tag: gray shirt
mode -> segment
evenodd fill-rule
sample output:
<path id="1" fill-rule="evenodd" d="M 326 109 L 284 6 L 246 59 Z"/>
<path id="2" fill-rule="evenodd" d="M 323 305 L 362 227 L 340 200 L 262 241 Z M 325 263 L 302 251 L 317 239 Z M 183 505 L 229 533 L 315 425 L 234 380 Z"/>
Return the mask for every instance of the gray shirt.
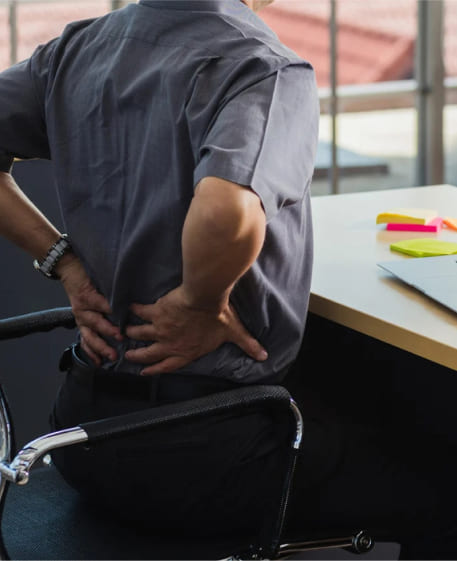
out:
<path id="1" fill-rule="evenodd" d="M 66 230 L 96 287 L 111 301 L 114 321 L 121 324 L 132 321 L 127 308 L 130 302 L 150 303 L 180 284 L 182 272 L 181 231 L 196 185 L 204 176 L 216 176 L 250 187 L 260 196 L 268 220 L 264 247 L 254 265 L 237 283 L 230 298 L 246 328 L 268 349 L 269 359 L 262 364 L 250 359 L 236 346 L 228 343 L 186 367 L 184 371 L 222 377 L 241 382 L 275 381 L 297 354 L 304 327 L 310 288 L 312 261 L 312 231 L 310 207 L 310 187 L 317 141 L 319 108 L 314 73 L 310 65 L 280 43 L 276 35 L 240 0 L 145 0 L 99 18 L 69 24 L 59 38 L 39 47 L 31 57 L 0 74 L 0 153 L 27 158 L 51 158 L 54 162 L 57 190 Z M 126 339 L 122 346 L 120 360 L 104 367 L 138 374 L 141 367 L 123 360 L 123 350 L 140 344 Z"/>

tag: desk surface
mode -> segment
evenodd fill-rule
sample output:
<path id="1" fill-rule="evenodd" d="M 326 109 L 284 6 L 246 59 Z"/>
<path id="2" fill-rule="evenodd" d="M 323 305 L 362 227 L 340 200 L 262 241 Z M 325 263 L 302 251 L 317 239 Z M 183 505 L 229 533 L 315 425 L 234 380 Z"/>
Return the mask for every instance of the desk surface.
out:
<path id="1" fill-rule="evenodd" d="M 384 225 L 376 225 L 376 217 L 378 213 L 395 207 L 436 208 L 441 216 L 457 217 L 457 187 L 446 185 L 377 191 L 318 197 L 312 199 L 315 240 L 315 254 L 313 278 L 309 310 L 318 315 L 453 369 L 457 371 L 457 315 L 414 289 L 404 284 L 379 268 L 377 262 L 413 258 L 390 250 L 390 244 L 397 241 L 421 237 L 428 237 L 457 242 L 457 231 L 443 229 L 439 234 L 411 232 L 387 232 Z"/>

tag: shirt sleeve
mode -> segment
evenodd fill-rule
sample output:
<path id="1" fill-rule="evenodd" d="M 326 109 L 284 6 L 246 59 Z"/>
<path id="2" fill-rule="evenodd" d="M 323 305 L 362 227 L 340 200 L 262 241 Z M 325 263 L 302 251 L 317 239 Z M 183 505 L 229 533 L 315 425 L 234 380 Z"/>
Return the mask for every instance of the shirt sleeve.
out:
<path id="1" fill-rule="evenodd" d="M 10 67 L 0 74 L 0 160 L 6 167 L 8 158 L 16 157 L 23 158 L 50 158 L 49 146 L 46 132 L 44 98 L 45 82 L 47 78 L 48 66 L 51 43 L 37 49 L 31 58 Z"/>
<path id="2" fill-rule="evenodd" d="M 313 173 L 318 134 L 319 114 L 319 105 L 314 73 L 308 65 L 292 65 L 281 69 L 243 90 L 227 102 L 218 113 L 202 142 L 194 175 L 194 185 L 207 176 L 215 176 L 250 187 L 260 197 L 268 220 L 272 219 L 284 205 L 293 204 L 303 198 Z"/>

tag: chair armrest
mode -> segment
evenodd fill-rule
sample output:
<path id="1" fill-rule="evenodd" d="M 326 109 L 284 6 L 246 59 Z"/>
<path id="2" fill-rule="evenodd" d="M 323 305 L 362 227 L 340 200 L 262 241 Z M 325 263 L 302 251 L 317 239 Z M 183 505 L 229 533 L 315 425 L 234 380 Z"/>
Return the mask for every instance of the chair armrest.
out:
<path id="1" fill-rule="evenodd" d="M 25 336 L 32 333 L 39 332 L 46 332 L 58 327 L 63 327 L 73 329 L 76 325 L 71 307 L 61 307 L 59 308 L 49 309 L 4 319 L 0 319 L 0 340 L 11 339 Z"/>
<path id="2" fill-rule="evenodd" d="M 188 420 L 229 411 L 238 412 L 254 406 L 284 408 L 289 408 L 291 397 L 288 391 L 282 386 L 274 386 L 261 385 L 243 387 L 213 394 L 204 397 L 142 410 L 134 413 L 81 424 L 80 428 L 88 434 L 88 443 L 109 437 L 121 436 L 133 431 L 139 431 L 166 424 Z"/>
<path id="3" fill-rule="evenodd" d="M 97 441 L 120 436 L 165 425 L 229 411 L 234 412 L 240 412 L 249 408 L 259 406 L 263 408 L 268 407 L 279 409 L 290 409 L 291 399 L 289 392 L 283 386 L 272 386 L 260 385 L 243 387 L 190 400 L 151 408 L 132 413 L 81 424 L 80 426 L 69 428 L 44 435 L 35 439 L 24 446 L 17 454 L 10 464 L 3 462 L 0 466 L 0 473 L 10 481 L 19 484 L 24 484 L 28 482 L 30 470 L 34 463 L 47 453 L 55 449 L 84 442 L 89 445 Z"/>
<path id="4" fill-rule="evenodd" d="M 36 461 L 52 450 L 80 443 L 90 444 L 107 439 L 125 436 L 129 434 L 162 427 L 168 427 L 180 422 L 202 419 L 228 413 L 229 416 L 267 410 L 274 415 L 290 419 L 291 427 L 295 426 L 295 433 L 288 443 L 289 449 L 283 465 L 278 472 L 278 483 L 280 483 L 272 512 L 267 514 L 262 523 L 258 538 L 259 544 L 255 546 L 259 552 L 277 553 L 285 519 L 291 482 L 302 436 L 303 426 L 300 411 L 286 389 L 282 386 L 264 385 L 252 385 L 210 395 L 204 397 L 151 408 L 128 414 L 85 423 L 79 426 L 44 435 L 28 443 L 16 456 L 10 464 L 3 462 L 0 466 L 0 472 L 6 480 L 22 485 L 28 482 L 31 468 Z"/>

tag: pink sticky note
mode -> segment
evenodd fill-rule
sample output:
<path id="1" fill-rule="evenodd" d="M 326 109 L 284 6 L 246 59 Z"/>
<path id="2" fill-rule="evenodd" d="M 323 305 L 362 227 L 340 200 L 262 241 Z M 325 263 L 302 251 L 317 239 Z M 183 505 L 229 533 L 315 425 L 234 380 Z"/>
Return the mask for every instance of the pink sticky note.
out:
<path id="1" fill-rule="evenodd" d="M 397 223 L 388 223 L 385 230 L 394 231 L 406 231 L 429 232 L 438 232 L 442 229 L 443 219 L 438 217 L 429 222 L 428 224 L 419 224 Z"/>

